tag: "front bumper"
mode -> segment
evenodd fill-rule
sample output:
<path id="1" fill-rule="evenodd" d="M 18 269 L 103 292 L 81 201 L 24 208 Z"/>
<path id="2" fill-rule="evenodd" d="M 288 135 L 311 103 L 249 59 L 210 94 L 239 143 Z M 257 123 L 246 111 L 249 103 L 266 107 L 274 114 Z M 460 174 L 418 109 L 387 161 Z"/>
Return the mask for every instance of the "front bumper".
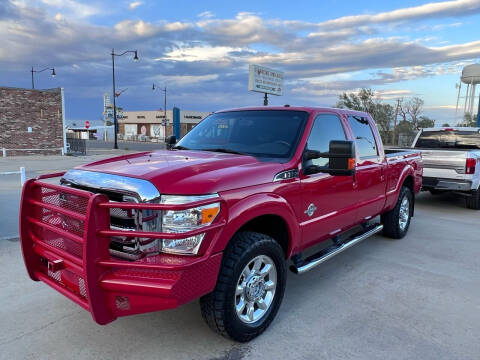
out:
<path id="1" fill-rule="evenodd" d="M 44 282 L 90 312 L 94 320 L 100 324 L 106 324 L 121 316 L 129 315 L 173 308 L 197 298 L 214 289 L 221 261 L 222 253 L 211 254 L 207 248 L 201 256 L 181 256 L 162 254 L 143 258 L 136 261 L 128 261 L 114 258 L 109 254 L 110 237 L 125 235 L 124 231 L 110 229 L 110 207 L 164 210 L 168 209 L 179 210 L 191 205 L 170 205 L 127 203 L 111 203 L 106 196 L 68 187 L 45 183 L 39 179 L 26 182 L 23 190 L 20 214 L 20 234 L 23 257 L 29 275 L 33 280 Z M 179 238 L 194 235 L 195 232 L 206 232 L 210 238 L 216 238 L 226 221 L 220 218 L 211 225 L 198 231 L 180 234 L 137 232 L 128 231 L 128 235 L 146 238 Z M 206 200 L 194 205 L 206 205 L 210 200 Z M 41 178 L 58 176 L 62 174 L 54 174 Z"/>
<path id="2" fill-rule="evenodd" d="M 422 182 L 422 187 L 426 190 L 437 189 L 435 190 L 458 191 L 468 191 L 472 190 L 472 181 L 468 180 L 450 179 L 445 178 L 423 177 Z"/>

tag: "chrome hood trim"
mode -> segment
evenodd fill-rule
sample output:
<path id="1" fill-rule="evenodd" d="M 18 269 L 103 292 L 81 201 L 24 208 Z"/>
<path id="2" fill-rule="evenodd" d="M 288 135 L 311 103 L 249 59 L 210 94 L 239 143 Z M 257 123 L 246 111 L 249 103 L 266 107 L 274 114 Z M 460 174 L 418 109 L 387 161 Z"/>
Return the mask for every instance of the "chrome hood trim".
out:
<path id="1" fill-rule="evenodd" d="M 67 185 L 70 184 L 102 190 L 128 194 L 138 196 L 140 201 L 145 202 L 154 200 L 159 198 L 160 194 L 157 188 L 149 181 L 136 178 L 90 171 L 72 169 L 65 173 L 61 178 L 60 182 Z"/>

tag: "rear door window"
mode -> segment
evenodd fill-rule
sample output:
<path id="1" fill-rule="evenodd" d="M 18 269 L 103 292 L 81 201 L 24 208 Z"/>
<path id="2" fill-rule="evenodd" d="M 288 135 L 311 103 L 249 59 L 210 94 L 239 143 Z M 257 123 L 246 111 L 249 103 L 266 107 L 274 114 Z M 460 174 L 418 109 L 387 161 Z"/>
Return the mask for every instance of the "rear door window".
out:
<path id="1" fill-rule="evenodd" d="M 378 156 L 378 151 L 377 146 L 373 132 L 371 127 L 367 118 L 362 117 L 358 116 L 349 116 L 348 119 L 349 123 L 354 135 L 356 148 L 360 158 L 361 159 L 376 157 Z"/>

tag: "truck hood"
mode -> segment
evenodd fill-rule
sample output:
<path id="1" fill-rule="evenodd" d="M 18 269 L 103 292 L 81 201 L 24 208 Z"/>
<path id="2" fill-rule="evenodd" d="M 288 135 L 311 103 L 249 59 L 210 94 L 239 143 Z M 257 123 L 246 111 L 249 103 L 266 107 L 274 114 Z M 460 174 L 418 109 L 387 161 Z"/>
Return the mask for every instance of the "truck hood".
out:
<path id="1" fill-rule="evenodd" d="M 76 167 L 76 169 L 117 175 L 142 179 L 151 182 L 163 194 L 206 194 L 271 182 L 276 174 L 284 169 L 284 165 L 280 163 L 268 162 L 262 162 L 251 156 L 202 151 L 169 151 L 161 150 L 152 152 L 147 152 L 117 157 L 96 162 Z"/>

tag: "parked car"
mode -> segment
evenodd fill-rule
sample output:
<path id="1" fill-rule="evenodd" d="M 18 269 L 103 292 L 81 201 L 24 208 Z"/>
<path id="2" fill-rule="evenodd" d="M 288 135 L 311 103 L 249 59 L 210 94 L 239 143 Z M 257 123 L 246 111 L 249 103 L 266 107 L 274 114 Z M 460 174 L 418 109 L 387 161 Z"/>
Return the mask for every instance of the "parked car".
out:
<path id="1" fill-rule="evenodd" d="M 423 189 L 429 191 L 435 195 L 447 192 L 451 192 L 466 199 L 466 206 L 471 209 L 480 210 L 480 128 L 470 127 L 444 127 L 440 128 L 429 128 L 420 130 L 411 147 L 422 153 L 424 163 L 423 184 Z"/>
<path id="2" fill-rule="evenodd" d="M 219 111 L 207 117 L 170 150 L 125 155 L 80 166 L 65 173 L 47 175 L 28 181 L 23 190 L 20 220 L 21 244 L 27 270 L 32 280 L 41 280 L 90 312 L 96 323 L 106 324 L 122 316 L 174 308 L 200 297 L 202 315 L 210 327 L 221 334 L 241 342 L 252 340 L 269 326 L 279 309 L 285 291 L 288 260 L 294 273 L 304 273 L 355 244 L 381 231 L 388 237 L 399 239 L 406 235 L 414 212 L 414 196 L 421 188 L 422 166 L 420 154 L 414 151 L 385 152 L 375 123 L 368 113 L 338 109 L 305 107 L 264 107 Z M 330 241 L 316 255 L 304 256 L 305 250 L 324 241 Z M 51 184 L 59 176 L 61 184 Z"/>

